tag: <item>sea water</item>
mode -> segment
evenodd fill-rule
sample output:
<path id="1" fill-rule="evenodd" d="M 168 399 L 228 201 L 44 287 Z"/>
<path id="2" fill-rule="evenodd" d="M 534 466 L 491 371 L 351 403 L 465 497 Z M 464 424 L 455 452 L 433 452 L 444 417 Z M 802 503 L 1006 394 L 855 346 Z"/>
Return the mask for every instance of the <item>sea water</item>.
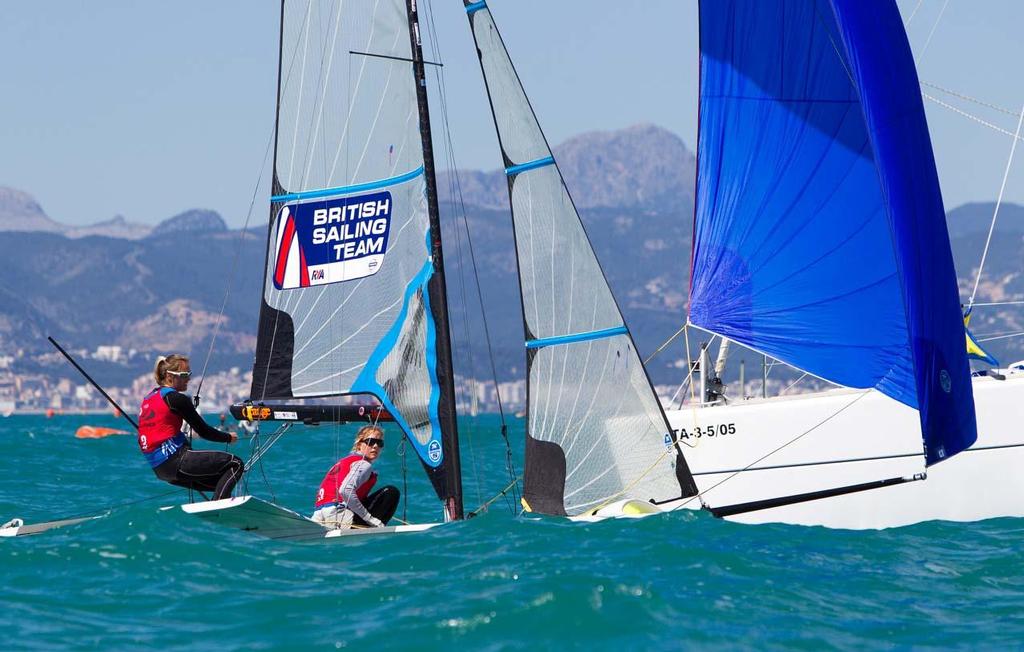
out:
<path id="1" fill-rule="evenodd" d="M 936 522 L 883 531 L 847 531 L 780 525 L 747 526 L 724 522 L 699 511 L 644 518 L 575 525 L 563 519 L 518 516 L 509 500 L 498 498 L 482 516 L 420 533 L 360 538 L 331 543 L 282 543 L 203 522 L 172 507 L 188 500 L 188 492 L 159 483 L 146 466 L 131 436 L 76 440 L 73 434 L 79 425 L 118 426 L 112 416 L 16 416 L 0 420 L 0 522 L 19 516 L 29 523 L 108 510 L 110 516 L 35 536 L 0 540 L 0 577 L 3 583 L 0 649 L 151 649 L 176 650 L 291 649 L 739 649 L 1020 649 L 1024 634 L 1024 519 L 1000 519 L 968 524 Z M 352 426 L 297 427 L 287 433 L 248 476 L 246 491 L 308 513 L 323 473 L 351 445 Z M 499 493 L 509 482 L 497 416 L 462 421 L 466 506 L 469 511 Z M 398 512 L 417 522 L 438 520 L 440 512 L 427 479 L 409 448 L 403 466 L 398 434 L 390 428 L 379 468 L 382 482 L 405 488 L 409 499 Z M 516 471 L 521 474 L 522 420 L 509 419 Z M 241 441 L 230 449 L 246 457 L 250 443 Z"/>

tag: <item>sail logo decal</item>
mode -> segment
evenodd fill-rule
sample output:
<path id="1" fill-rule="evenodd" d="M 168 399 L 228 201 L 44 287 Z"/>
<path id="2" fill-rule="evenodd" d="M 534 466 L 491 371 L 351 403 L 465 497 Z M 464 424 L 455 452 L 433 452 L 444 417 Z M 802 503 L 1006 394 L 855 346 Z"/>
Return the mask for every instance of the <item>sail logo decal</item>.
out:
<path id="1" fill-rule="evenodd" d="M 387 249 L 393 204 L 391 193 L 386 191 L 363 195 L 284 205 L 278 214 L 275 226 L 276 239 L 273 280 L 276 289 L 283 290 L 342 282 L 371 276 L 381 269 Z"/>
<path id="2" fill-rule="evenodd" d="M 430 441 L 428 448 L 428 456 L 431 462 L 436 463 L 440 461 L 441 457 L 441 447 L 439 442 L 435 439 Z"/>

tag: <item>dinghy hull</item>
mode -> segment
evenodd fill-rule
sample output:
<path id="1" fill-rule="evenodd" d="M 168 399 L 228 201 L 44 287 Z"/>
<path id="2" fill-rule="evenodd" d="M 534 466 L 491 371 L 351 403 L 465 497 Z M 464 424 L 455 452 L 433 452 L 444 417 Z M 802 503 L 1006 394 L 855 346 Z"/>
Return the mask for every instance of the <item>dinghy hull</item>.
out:
<path id="1" fill-rule="evenodd" d="M 441 524 L 438 523 L 390 526 L 379 528 L 330 529 L 296 512 L 252 496 L 242 496 L 226 499 L 181 505 L 183 511 L 219 525 L 237 529 L 275 540 L 298 541 L 336 541 L 355 536 L 374 535 L 423 531 Z"/>

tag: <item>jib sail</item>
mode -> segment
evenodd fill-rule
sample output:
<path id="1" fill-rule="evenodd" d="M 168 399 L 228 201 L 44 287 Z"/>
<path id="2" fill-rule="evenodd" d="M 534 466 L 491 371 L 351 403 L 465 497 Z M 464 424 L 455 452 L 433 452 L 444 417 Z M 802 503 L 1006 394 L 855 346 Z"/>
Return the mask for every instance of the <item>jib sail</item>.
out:
<path id="1" fill-rule="evenodd" d="M 627 498 L 664 502 L 695 494 L 696 489 L 598 262 L 550 150 L 485 3 L 465 1 L 501 145 L 511 202 L 524 323 L 528 376 L 528 410 L 523 502 L 528 509 L 548 514 L 575 515 L 590 512 L 611 501 Z"/>

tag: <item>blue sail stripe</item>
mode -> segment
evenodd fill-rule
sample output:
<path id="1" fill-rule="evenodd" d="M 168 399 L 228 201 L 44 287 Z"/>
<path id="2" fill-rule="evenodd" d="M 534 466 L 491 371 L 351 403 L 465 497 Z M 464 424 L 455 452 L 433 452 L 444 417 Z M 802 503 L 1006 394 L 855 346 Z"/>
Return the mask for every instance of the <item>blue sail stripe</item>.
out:
<path id="1" fill-rule="evenodd" d="M 552 156 L 543 158 L 525 163 L 511 166 L 505 169 L 507 175 L 510 176 L 529 170 L 554 164 L 555 162 Z"/>
<path id="2" fill-rule="evenodd" d="M 420 166 L 416 169 L 404 174 L 375 181 L 352 185 L 277 195 L 271 196 L 271 202 L 278 202 L 307 199 L 353 193 L 400 184 L 424 174 L 424 167 Z"/>
<path id="3" fill-rule="evenodd" d="M 471 15 L 477 11 L 486 8 L 486 2 L 480 1 L 466 6 L 466 12 Z"/>
<path id="4" fill-rule="evenodd" d="M 570 334 L 566 335 L 535 339 L 526 341 L 525 346 L 529 349 L 561 344 L 585 341 L 610 337 L 617 335 L 628 333 L 628 329 L 624 326 L 619 326 L 600 330 Z"/>

